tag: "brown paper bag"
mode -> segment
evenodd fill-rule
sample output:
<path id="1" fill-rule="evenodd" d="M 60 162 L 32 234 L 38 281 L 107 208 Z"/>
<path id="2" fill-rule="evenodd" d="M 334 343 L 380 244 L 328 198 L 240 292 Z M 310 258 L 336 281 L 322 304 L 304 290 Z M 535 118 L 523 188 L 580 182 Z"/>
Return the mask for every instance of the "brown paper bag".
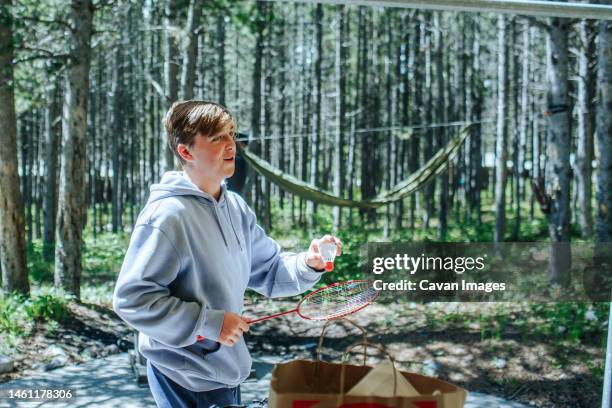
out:
<path id="1" fill-rule="evenodd" d="M 345 394 L 350 390 L 371 371 L 373 367 L 353 365 L 328 363 L 317 361 L 296 360 L 292 362 L 277 364 L 273 370 L 270 386 L 269 408 L 431 408 L 463 408 L 468 393 L 463 389 L 440 380 L 412 373 L 396 371 L 408 381 L 420 395 L 412 397 L 404 397 L 350 396 Z M 363 342 L 353 345 L 349 349 L 365 344 Z"/>

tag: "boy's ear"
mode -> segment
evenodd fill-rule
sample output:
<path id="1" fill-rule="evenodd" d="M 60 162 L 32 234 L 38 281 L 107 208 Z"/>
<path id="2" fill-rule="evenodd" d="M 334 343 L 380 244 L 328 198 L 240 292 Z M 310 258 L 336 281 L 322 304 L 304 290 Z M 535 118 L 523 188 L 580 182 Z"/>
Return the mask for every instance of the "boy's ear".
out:
<path id="1" fill-rule="evenodd" d="M 177 147 L 177 152 L 182 159 L 186 161 L 190 161 L 193 160 L 193 156 L 190 152 L 188 148 L 185 144 L 180 143 Z"/>

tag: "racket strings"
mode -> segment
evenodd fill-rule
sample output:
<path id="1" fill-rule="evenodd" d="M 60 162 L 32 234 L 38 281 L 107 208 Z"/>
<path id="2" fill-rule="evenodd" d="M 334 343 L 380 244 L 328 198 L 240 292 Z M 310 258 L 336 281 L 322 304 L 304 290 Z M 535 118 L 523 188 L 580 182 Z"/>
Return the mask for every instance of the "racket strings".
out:
<path id="1" fill-rule="evenodd" d="M 344 284 L 330 286 L 324 289 L 314 293 L 303 300 L 299 306 L 299 313 L 306 318 L 316 320 L 325 320 L 349 314 L 354 312 L 368 305 L 377 297 L 378 293 L 368 281 L 360 281 L 356 282 L 348 282 Z"/>

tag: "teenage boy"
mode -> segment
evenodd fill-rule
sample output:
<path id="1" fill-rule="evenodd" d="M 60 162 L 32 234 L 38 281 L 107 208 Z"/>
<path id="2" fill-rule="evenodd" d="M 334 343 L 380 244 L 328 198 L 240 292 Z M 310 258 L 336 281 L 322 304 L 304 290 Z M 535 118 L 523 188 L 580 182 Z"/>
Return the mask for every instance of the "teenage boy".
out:
<path id="1" fill-rule="evenodd" d="M 267 236 L 261 227 L 257 225 L 255 215 L 242 198 L 226 189 L 224 180 L 234 173 L 236 148 L 234 139 L 236 124 L 230 112 L 224 107 L 212 102 L 191 100 L 174 103 L 165 117 L 165 126 L 170 146 L 182 164 L 184 172 L 169 172 L 163 175 L 160 183 L 152 186 L 150 196 L 135 225 L 125 259 L 115 287 L 113 306 L 117 314 L 139 332 L 139 350 L 146 357 L 148 380 L 155 401 L 159 407 L 203 407 L 241 404 L 239 384 L 249 376 L 251 359 L 242 334 L 250 329 L 247 321 L 241 316 L 245 290 L 249 288 L 269 297 L 297 295 L 309 289 L 319 281 L 325 265 L 317 249 L 320 242 L 336 242 L 339 256 L 342 244 L 337 238 L 327 235 L 319 240 L 313 240 L 307 252 L 299 253 L 281 252 L 278 244 Z"/>

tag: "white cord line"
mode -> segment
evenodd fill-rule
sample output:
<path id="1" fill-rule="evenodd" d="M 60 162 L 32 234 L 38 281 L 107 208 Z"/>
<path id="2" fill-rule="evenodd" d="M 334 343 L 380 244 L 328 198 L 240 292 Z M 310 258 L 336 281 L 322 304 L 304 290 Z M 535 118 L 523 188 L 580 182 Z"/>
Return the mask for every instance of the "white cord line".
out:
<path id="1" fill-rule="evenodd" d="M 446 127 L 461 126 L 469 125 L 467 124 L 490 123 L 494 122 L 498 119 L 492 118 L 488 118 L 477 121 L 470 122 L 466 121 L 459 121 L 426 125 L 414 125 L 400 126 L 382 127 L 359 129 L 353 131 L 354 134 L 362 134 L 396 130 L 423 129 Z M 312 136 L 312 133 L 299 133 L 297 134 L 291 134 L 283 136 L 269 135 L 251 139 L 242 137 L 235 140 L 239 141 L 277 140 L 295 138 L 303 138 Z M 506 121 L 510 119 L 508 116 L 504 120 Z"/>

